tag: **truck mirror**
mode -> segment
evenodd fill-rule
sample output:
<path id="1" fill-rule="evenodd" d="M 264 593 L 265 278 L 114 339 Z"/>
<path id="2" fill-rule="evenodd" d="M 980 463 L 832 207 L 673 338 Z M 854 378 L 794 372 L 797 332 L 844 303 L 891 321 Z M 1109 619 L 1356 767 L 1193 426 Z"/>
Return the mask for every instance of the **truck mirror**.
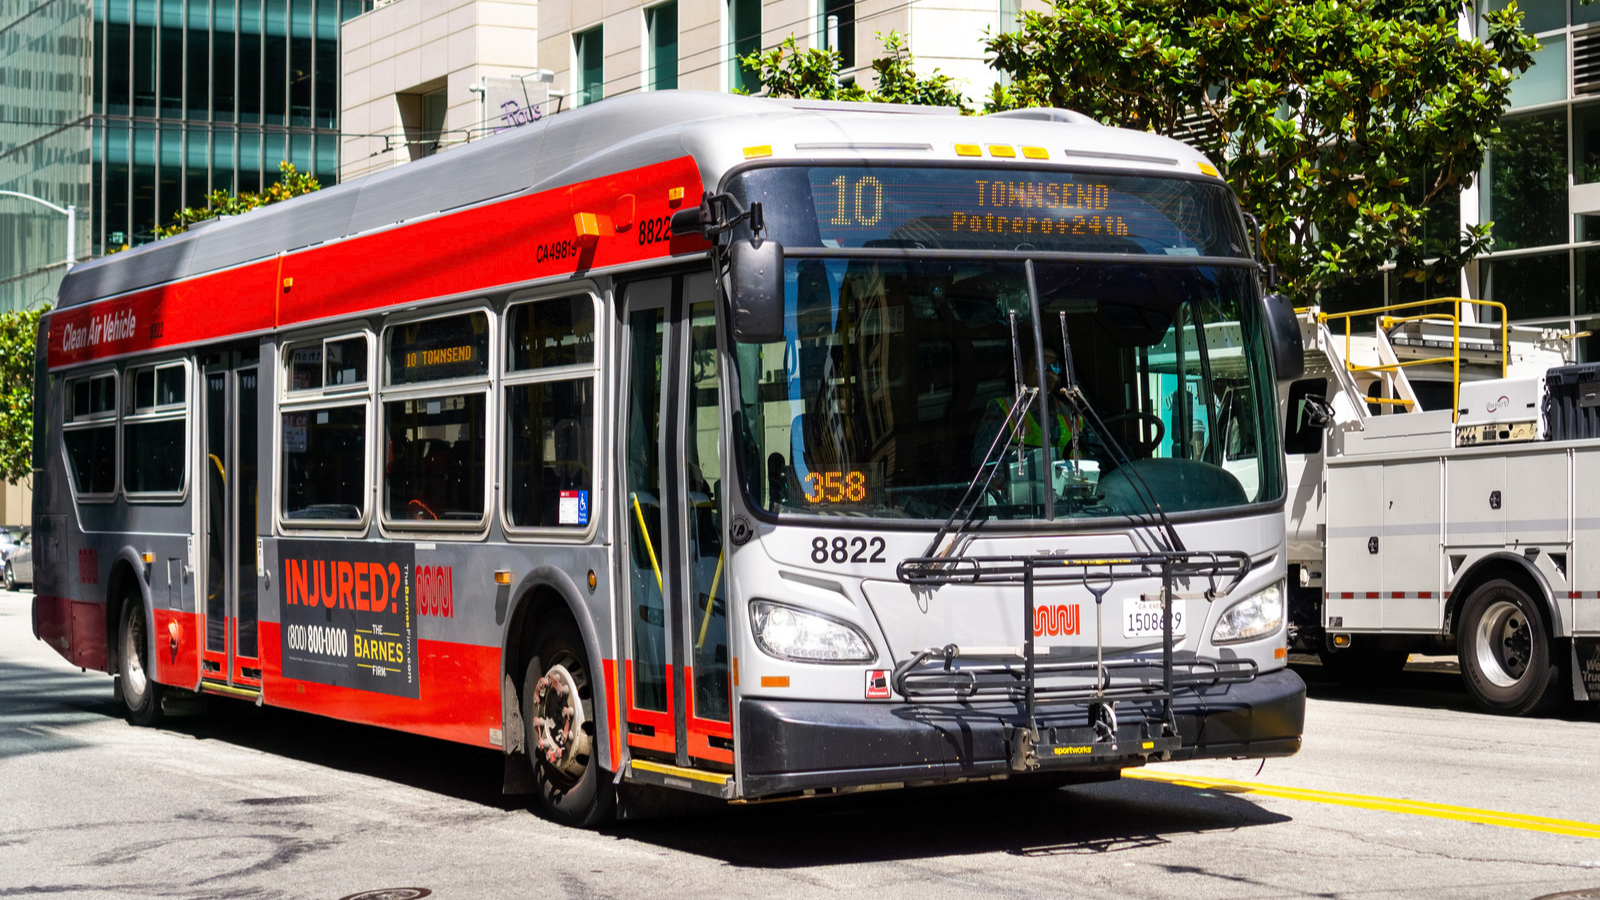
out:
<path id="1" fill-rule="evenodd" d="M 731 243 L 728 283 L 731 306 L 731 329 L 734 340 L 741 343 L 767 343 L 784 340 L 784 289 L 783 280 L 784 258 L 782 245 L 769 239 L 757 243 L 750 240 L 741 240 Z"/>
<path id="2" fill-rule="evenodd" d="M 1267 336 L 1274 361 L 1277 381 L 1290 381 L 1300 378 L 1304 373 L 1304 350 L 1299 321 L 1295 313 L 1292 301 L 1284 295 L 1275 293 L 1263 297 Z"/>

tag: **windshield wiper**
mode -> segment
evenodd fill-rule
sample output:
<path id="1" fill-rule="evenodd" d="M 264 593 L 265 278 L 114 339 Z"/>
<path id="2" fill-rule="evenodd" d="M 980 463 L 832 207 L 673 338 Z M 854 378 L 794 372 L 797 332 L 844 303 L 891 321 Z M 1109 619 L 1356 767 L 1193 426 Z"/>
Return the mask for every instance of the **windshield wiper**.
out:
<path id="1" fill-rule="evenodd" d="M 1127 451 L 1106 426 L 1076 379 L 1071 347 L 1067 332 L 1066 311 L 1059 311 L 1063 352 L 1061 386 L 1058 391 L 1069 405 L 1091 424 L 1117 457 L 1130 476 L 1129 485 L 1137 484 L 1134 494 L 1149 513 L 1159 520 L 1171 543 L 1170 550 L 1186 551 L 1170 519 L 1161 507 L 1158 498 L 1139 473 Z M 1025 267 L 1029 291 L 1036 293 L 1034 271 L 1030 260 Z"/>
<path id="2" fill-rule="evenodd" d="M 1000 469 L 996 456 L 1010 447 L 1023 429 L 1029 405 L 1038 397 L 1039 389 L 1035 387 L 1023 387 L 1020 346 L 1018 340 L 1016 316 L 1014 311 L 1009 314 L 1016 390 L 1012 405 L 996 434 L 994 439 L 974 473 L 962 497 L 923 553 L 921 557 L 947 556 L 956 550 L 960 537 L 970 525 L 977 512 L 979 503 L 988 491 Z M 943 552 L 937 552 L 947 535 L 953 537 Z M 951 527 L 958 517 L 962 517 L 961 525 L 952 531 Z M 982 489 L 978 489 L 981 479 Z"/>

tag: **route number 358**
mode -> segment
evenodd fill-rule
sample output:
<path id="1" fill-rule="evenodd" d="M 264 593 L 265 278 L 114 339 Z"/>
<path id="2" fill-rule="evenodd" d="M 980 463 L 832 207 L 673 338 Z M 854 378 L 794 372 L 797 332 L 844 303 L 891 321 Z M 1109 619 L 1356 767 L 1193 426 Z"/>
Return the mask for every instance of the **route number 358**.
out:
<path id="1" fill-rule="evenodd" d="M 886 562 L 884 555 L 886 543 L 883 537 L 873 537 L 869 539 L 861 536 L 847 537 L 841 536 L 830 539 L 819 536 L 813 539 L 811 547 L 811 559 L 814 563 L 879 562 Z"/>

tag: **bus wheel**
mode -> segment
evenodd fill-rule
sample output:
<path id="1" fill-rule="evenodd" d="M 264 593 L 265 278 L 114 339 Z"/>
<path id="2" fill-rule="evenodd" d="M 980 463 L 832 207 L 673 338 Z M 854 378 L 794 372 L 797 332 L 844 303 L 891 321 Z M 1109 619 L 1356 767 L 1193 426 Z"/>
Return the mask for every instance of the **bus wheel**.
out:
<path id="1" fill-rule="evenodd" d="M 614 787 L 601 768 L 595 749 L 594 689 L 580 640 L 573 627 L 565 623 L 553 623 L 542 628 L 534 642 L 538 653 L 530 661 L 523 680 L 522 702 L 527 748 L 532 760 L 539 797 L 548 814 L 560 823 L 589 828 L 609 819 L 614 807 Z"/>
<path id="2" fill-rule="evenodd" d="M 148 643 L 143 605 L 139 600 L 130 598 L 122 604 L 119 631 L 119 673 L 127 720 L 135 726 L 150 726 L 158 723 L 162 717 L 162 686 L 153 680 L 148 663 Z"/>
<path id="3" fill-rule="evenodd" d="M 1476 590 L 1465 603 L 1458 631 L 1458 649 L 1461 674 L 1471 697 L 1483 710 L 1497 714 L 1526 715 L 1540 710 L 1560 698 L 1560 665 L 1554 659 L 1543 607 L 1520 587 L 1507 580 L 1493 580 Z"/>

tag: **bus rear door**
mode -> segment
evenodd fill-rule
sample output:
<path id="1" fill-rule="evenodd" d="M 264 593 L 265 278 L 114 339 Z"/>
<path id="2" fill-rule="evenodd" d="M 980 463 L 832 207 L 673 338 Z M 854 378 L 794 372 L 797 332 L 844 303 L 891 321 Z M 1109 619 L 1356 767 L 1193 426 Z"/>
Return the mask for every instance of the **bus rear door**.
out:
<path id="1" fill-rule="evenodd" d="M 205 641 L 202 657 L 202 676 L 208 687 L 258 692 L 261 685 L 257 611 L 258 383 L 258 349 L 203 354 L 201 462 L 196 471 L 202 471 L 201 545 L 203 550 Z"/>

